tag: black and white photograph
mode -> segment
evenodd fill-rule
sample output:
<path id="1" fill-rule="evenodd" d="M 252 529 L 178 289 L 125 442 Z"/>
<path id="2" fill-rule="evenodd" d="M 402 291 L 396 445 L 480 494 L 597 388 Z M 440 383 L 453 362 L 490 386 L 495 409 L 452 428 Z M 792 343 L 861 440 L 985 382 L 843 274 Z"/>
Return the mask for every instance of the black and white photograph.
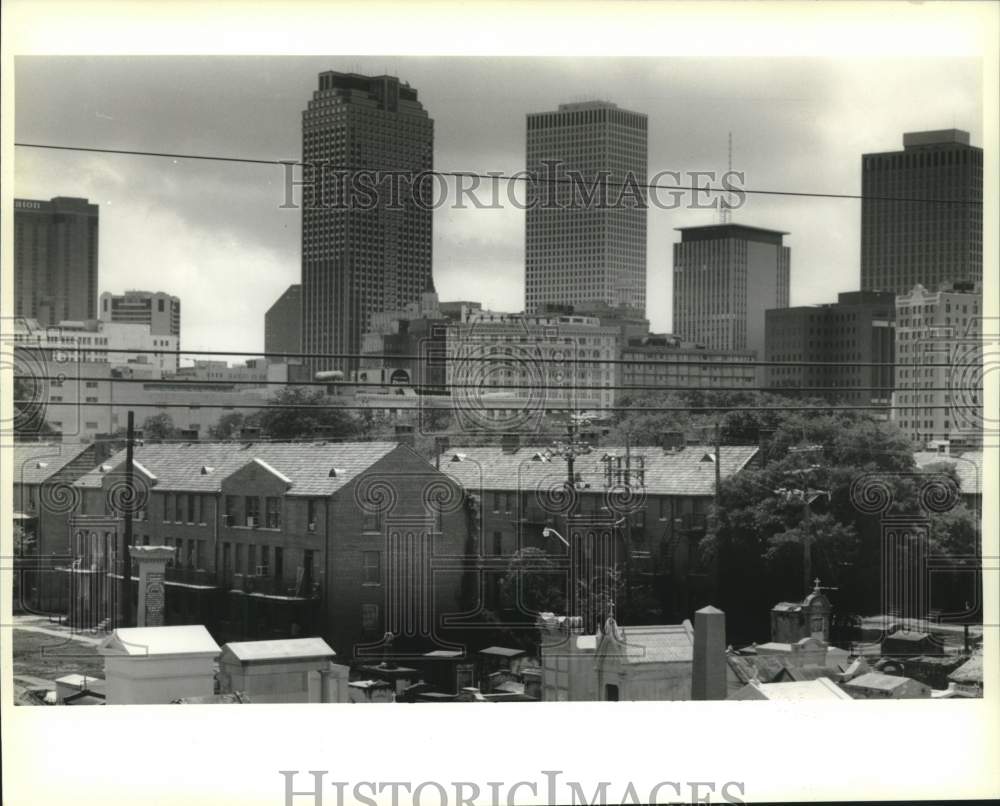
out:
<path id="1" fill-rule="evenodd" d="M 997 395 L 997 6 L 874 3 L 870 38 L 860 3 L 641 3 L 602 8 L 613 44 L 606 53 L 570 36 L 575 25 L 601 26 L 597 3 L 516 5 L 471 47 L 417 41 L 433 20 L 460 20 L 460 8 L 325 3 L 278 6 L 207 3 L 204 24 L 233 27 L 213 51 L 193 3 L 161 3 L 165 28 L 141 24 L 149 45 L 122 40 L 141 4 L 104 5 L 105 46 L 74 38 L 56 3 L 6 7 L 4 66 L 2 361 L 4 756 L 26 724 L 58 774 L 60 758 L 88 751 L 87 724 L 129 724 L 91 748 L 109 777 L 135 740 L 176 776 L 162 796 L 188 799 L 179 752 L 204 772 L 213 724 L 241 734 L 261 719 L 289 720 L 258 734 L 279 749 L 283 732 L 323 731 L 325 757 L 259 756 L 239 762 L 253 797 L 223 777 L 238 751 L 218 760 L 213 802 L 447 804 L 741 802 L 824 799 L 806 780 L 874 799 L 913 798 L 918 759 L 830 782 L 861 750 L 876 756 L 923 731 L 923 754 L 958 753 L 971 772 L 935 773 L 927 798 L 1000 795 L 988 761 L 996 747 Z M 766 783 L 724 767 L 652 763 L 639 747 L 691 720 L 708 736 L 735 729 L 741 745 L 809 745 L 822 724 L 804 713 L 836 715 L 820 762 L 800 746 L 767 763 Z M 487 760 L 522 745 L 529 781 L 457 760 L 446 771 L 410 765 L 444 734 L 449 748 L 477 744 Z M 625 760 L 614 777 L 544 754 L 573 735 Z M 830 36 L 859 31 L 843 53 L 794 47 L 792 21 L 819 30 L 828 13 Z M 727 54 L 727 37 L 754 39 L 768 19 L 790 26 L 778 45 Z M 53 784 L 20 777 L 7 803 L 57 803 Z M 684 48 L 666 34 L 717 25 L 719 48 Z M 65 746 L 41 716 L 84 705 L 113 707 L 74 715 Z M 104 802 L 156 800 L 122 782 Z M 498 31 L 518 31 L 520 12 L 532 44 L 524 52 Z M 379 768 L 338 764 L 334 752 L 361 758 L 381 755 Z M 945 739 L 946 725 L 978 715 L 977 728 Z M 936 31 L 940 49 L 905 50 Z M 59 35 L 23 38 L 52 19 Z M 380 46 L 377 27 L 394 31 L 396 47 Z M 627 24 L 637 32 L 634 52 L 620 41 Z"/>

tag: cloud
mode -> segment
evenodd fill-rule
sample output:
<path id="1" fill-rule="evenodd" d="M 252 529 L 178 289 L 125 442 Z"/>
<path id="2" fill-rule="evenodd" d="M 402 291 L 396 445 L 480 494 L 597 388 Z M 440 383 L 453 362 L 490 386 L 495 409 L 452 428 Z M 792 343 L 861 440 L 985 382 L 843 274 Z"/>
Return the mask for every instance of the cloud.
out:
<path id="1" fill-rule="evenodd" d="M 725 169 L 729 131 L 733 133 L 734 168 L 745 171 L 748 188 L 858 193 L 862 152 L 899 148 L 903 131 L 955 127 L 969 130 L 975 143 L 982 143 L 980 64 L 971 60 L 615 59 L 320 57 L 18 57 L 16 67 L 17 141 L 272 159 L 298 158 L 301 146 L 301 114 L 323 69 L 396 74 L 413 85 L 435 122 L 435 164 L 439 169 L 513 172 L 523 169 L 526 113 L 555 108 L 559 103 L 600 98 L 649 115 L 649 171 Z M 182 297 L 185 345 L 254 350 L 263 347 L 263 312 L 299 274 L 300 218 L 297 210 L 280 209 L 286 192 L 281 168 L 259 165 L 41 151 L 16 149 L 16 195 L 30 197 L 80 195 L 101 203 L 101 289 L 162 288 Z M 501 309 L 523 305 L 524 212 L 507 205 L 501 210 L 437 210 L 434 219 L 435 280 L 441 297 L 481 299 Z M 858 284 L 859 201 L 754 196 L 734 220 L 788 231 L 792 257 L 792 303 L 826 302 Z M 670 328 L 671 256 L 676 227 L 716 221 L 711 211 L 650 209 L 648 221 L 648 315 L 655 328 Z"/>

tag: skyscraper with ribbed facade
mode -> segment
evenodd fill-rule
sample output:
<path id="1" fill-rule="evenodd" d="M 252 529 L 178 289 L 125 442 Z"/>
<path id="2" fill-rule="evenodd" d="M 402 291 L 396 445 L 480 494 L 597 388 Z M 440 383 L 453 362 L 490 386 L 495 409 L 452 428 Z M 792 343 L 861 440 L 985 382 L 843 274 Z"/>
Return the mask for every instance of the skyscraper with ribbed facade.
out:
<path id="1" fill-rule="evenodd" d="M 969 144 L 969 132 L 952 129 L 903 134 L 903 151 L 863 154 L 862 159 L 861 251 L 861 289 L 907 294 L 918 284 L 931 291 L 953 281 L 978 283 L 982 281 L 983 259 L 983 151 Z"/>
<path id="2" fill-rule="evenodd" d="M 353 357 L 311 359 L 312 369 L 355 370 L 363 333 L 373 312 L 397 309 L 419 298 L 431 275 L 432 217 L 427 172 L 433 168 L 433 121 L 419 101 L 416 90 L 393 76 L 368 76 L 330 71 L 319 74 L 319 85 L 303 114 L 302 266 L 302 351 Z"/>
<path id="3" fill-rule="evenodd" d="M 765 313 L 767 309 L 784 308 L 789 305 L 790 279 L 790 249 L 783 244 L 784 232 L 732 223 L 681 228 L 681 242 L 673 244 L 673 329 L 676 334 L 711 349 L 736 351 L 755 350 L 759 361 L 765 354 Z"/>
<path id="4" fill-rule="evenodd" d="M 36 319 L 42 327 L 53 326 L 62 321 L 81 321 L 97 319 L 99 207 L 81 198 L 58 197 L 48 200 L 14 199 L 14 316 Z"/>
<path id="5" fill-rule="evenodd" d="M 526 261 L 525 307 L 530 314 L 540 312 L 545 304 L 585 305 L 590 302 L 630 306 L 644 313 L 646 300 L 646 228 L 647 116 L 602 101 L 562 104 L 554 111 L 527 115 L 527 172 L 538 180 L 528 183 L 526 219 Z M 606 195 L 599 188 L 603 179 Z M 597 182 L 597 194 L 590 195 Z"/>

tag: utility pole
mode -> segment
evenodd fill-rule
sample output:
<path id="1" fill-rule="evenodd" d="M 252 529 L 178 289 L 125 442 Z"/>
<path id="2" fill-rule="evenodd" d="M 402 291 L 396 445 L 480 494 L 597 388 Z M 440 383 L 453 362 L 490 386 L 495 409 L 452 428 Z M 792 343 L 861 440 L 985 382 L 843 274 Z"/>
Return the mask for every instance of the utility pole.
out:
<path id="1" fill-rule="evenodd" d="M 716 506 L 718 506 L 721 487 L 720 445 L 720 428 L 718 418 L 714 426 L 714 451 L 715 463 L 715 500 Z"/>
<path id="2" fill-rule="evenodd" d="M 133 537 L 133 508 L 136 502 L 134 484 L 134 412 L 129 410 L 127 416 L 127 434 L 125 476 L 126 489 L 123 496 L 126 503 L 124 510 L 124 519 L 123 542 L 121 553 L 122 563 L 120 595 L 121 599 L 121 627 L 128 627 L 132 625 L 131 601 L 131 569 L 130 548 Z"/>
<path id="3" fill-rule="evenodd" d="M 570 414 L 567 430 L 567 438 L 565 442 L 554 442 L 550 449 L 552 454 L 561 456 L 567 462 L 567 471 L 566 494 L 568 498 L 565 517 L 567 542 L 571 568 L 575 565 L 573 558 L 577 558 L 581 567 L 586 564 L 581 562 L 586 554 L 580 540 L 574 538 L 573 520 L 576 501 L 575 457 L 579 454 L 589 453 L 591 447 L 578 439 L 575 415 Z M 571 615 L 578 615 L 579 603 L 576 588 L 580 581 L 571 578 L 569 582 L 570 588 L 567 592 L 567 605 Z"/>

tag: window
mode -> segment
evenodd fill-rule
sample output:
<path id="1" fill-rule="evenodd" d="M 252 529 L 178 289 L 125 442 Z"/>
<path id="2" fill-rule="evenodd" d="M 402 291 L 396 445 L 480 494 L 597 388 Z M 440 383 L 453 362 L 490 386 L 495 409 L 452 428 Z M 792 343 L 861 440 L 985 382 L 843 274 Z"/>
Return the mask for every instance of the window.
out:
<path id="1" fill-rule="evenodd" d="M 194 566 L 199 569 L 203 567 L 203 548 L 204 540 L 196 540 L 195 545 Z"/>
<path id="2" fill-rule="evenodd" d="M 361 613 L 362 629 L 367 632 L 376 632 L 379 628 L 379 608 L 377 604 L 366 604 L 361 605 Z"/>
<path id="3" fill-rule="evenodd" d="M 266 574 L 269 567 L 269 547 L 265 545 L 260 547 L 260 559 L 258 564 L 262 574 Z"/>
<path id="4" fill-rule="evenodd" d="M 307 522 L 309 530 L 312 531 L 316 529 L 317 513 L 317 502 L 314 498 L 307 501 Z"/>
<path id="5" fill-rule="evenodd" d="M 260 502 L 258 497 L 254 496 L 247 496 L 245 499 L 245 508 L 246 518 L 245 525 L 253 527 L 260 525 Z"/>
<path id="6" fill-rule="evenodd" d="M 178 493 L 175 497 L 175 504 L 174 521 L 179 523 L 184 521 L 184 496 Z"/>
<path id="7" fill-rule="evenodd" d="M 244 548 L 243 544 L 237 543 L 235 546 L 235 569 L 236 573 L 244 573 L 245 569 L 244 564 Z"/>
<path id="8" fill-rule="evenodd" d="M 494 531 L 493 536 L 493 556 L 501 556 L 503 553 L 503 547 L 502 532 L 498 531 Z"/>
<path id="9" fill-rule="evenodd" d="M 365 551 L 363 554 L 363 584 L 381 584 L 381 557 L 379 552 L 375 551 Z"/>
<path id="10" fill-rule="evenodd" d="M 195 502 L 196 496 L 190 493 L 186 495 L 187 501 L 187 523 L 196 523 L 196 517 Z"/>
<path id="11" fill-rule="evenodd" d="M 266 500 L 266 528 L 279 529 L 281 525 L 281 499 L 276 497 L 268 497 Z"/>

